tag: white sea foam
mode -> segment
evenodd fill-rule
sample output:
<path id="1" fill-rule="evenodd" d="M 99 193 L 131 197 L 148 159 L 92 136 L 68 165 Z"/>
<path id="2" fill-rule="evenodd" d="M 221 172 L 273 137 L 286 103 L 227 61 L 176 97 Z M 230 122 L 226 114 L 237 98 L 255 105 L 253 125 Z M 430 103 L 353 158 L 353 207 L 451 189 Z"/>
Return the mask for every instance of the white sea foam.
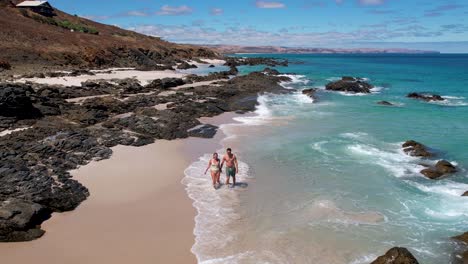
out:
<path id="1" fill-rule="evenodd" d="M 193 205 L 198 212 L 195 218 L 195 226 L 194 230 L 195 238 L 195 243 L 192 248 L 192 252 L 196 255 L 199 263 L 213 264 L 218 263 L 237 263 L 242 260 L 255 259 L 255 253 L 250 251 L 238 253 L 231 255 L 223 255 L 226 248 L 229 248 L 231 244 L 239 235 L 236 228 L 231 228 L 231 226 L 241 219 L 239 211 L 239 192 L 245 188 L 252 177 L 249 173 L 249 165 L 239 160 L 239 172 L 236 176 L 237 181 L 240 186 L 231 189 L 224 185 L 218 190 L 213 189 L 210 176 L 203 173 L 212 154 L 205 154 L 197 161 L 191 164 L 185 171 L 185 176 L 182 182 L 186 186 L 186 190 L 189 196 L 193 201 Z M 231 128 L 239 126 L 255 126 L 267 123 L 272 120 L 272 113 L 268 105 L 270 99 L 268 95 L 263 95 L 258 97 L 258 104 L 253 116 L 237 117 L 233 119 L 240 123 L 224 124 L 219 127 L 227 137 L 222 140 L 230 138 L 236 137 L 235 132 L 232 132 Z"/>
<path id="2" fill-rule="evenodd" d="M 465 97 L 449 96 L 441 96 L 446 100 L 442 101 L 431 101 L 428 103 L 435 104 L 445 106 L 451 106 L 455 107 L 460 106 L 468 106 L 468 102 L 464 100 L 466 99 Z"/>
<path id="3" fill-rule="evenodd" d="M 378 257 L 379 256 L 372 254 L 368 254 L 370 255 L 365 255 L 358 258 L 348 263 L 351 264 L 366 264 L 370 263 Z"/>
<path id="4" fill-rule="evenodd" d="M 381 166 L 386 169 L 392 173 L 397 177 L 418 176 L 423 176 L 418 172 L 425 168 L 417 163 L 420 159 L 406 155 L 404 152 L 399 149 L 394 149 L 384 150 L 380 149 L 375 146 L 363 144 L 354 144 L 347 147 L 349 151 L 350 151 L 358 155 L 365 156 L 367 157 L 367 161 Z"/>
<path id="5" fill-rule="evenodd" d="M 213 190 L 211 179 L 209 175 L 204 175 L 205 168 L 212 154 L 206 154 L 197 161 L 191 164 L 185 171 L 185 176 L 182 182 L 186 187 L 186 190 L 189 196 L 193 201 L 193 205 L 197 210 L 198 214 L 195 218 L 195 226 L 194 230 L 195 238 L 195 243 L 192 248 L 192 252 L 196 255 L 200 263 L 219 263 L 217 262 L 203 262 L 215 258 L 216 251 L 228 247 L 230 243 L 234 241 L 237 234 L 230 231 L 229 225 L 235 221 L 241 219 L 237 209 L 239 205 L 238 193 L 246 184 L 248 180 L 249 167 L 246 163 L 239 161 L 239 172 L 236 176 L 237 182 L 242 186 L 231 189 L 224 185 L 218 190 Z M 218 231 L 223 230 L 223 232 Z"/>
<path id="6" fill-rule="evenodd" d="M 290 81 L 281 82 L 280 85 L 287 89 L 296 89 L 296 86 L 299 85 L 305 85 L 309 83 L 310 82 L 305 75 L 284 74 L 278 76 L 287 77 L 288 77 L 292 80 Z"/>
<path id="7" fill-rule="evenodd" d="M 272 112 L 270 108 L 268 107 L 269 99 L 268 95 L 262 95 L 258 97 L 258 104 L 256 105 L 256 109 L 253 116 L 246 116 L 238 117 L 234 118 L 235 121 L 239 122 L 244 125 L 261 125 L 271 121 L 272 116 Z M 220 127 L 223 128 L 223 126 Z"/>

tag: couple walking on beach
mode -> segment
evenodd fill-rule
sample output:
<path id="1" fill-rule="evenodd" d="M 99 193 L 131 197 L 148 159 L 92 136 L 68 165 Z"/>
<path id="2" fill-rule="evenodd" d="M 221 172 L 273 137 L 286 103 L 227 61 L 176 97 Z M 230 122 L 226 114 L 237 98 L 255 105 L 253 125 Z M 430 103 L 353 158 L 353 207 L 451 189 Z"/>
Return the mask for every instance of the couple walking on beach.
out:
<path id="1" fill-rule="evenodd" d="M 221 184 L 220 181 L 220 177 L 224 163 L 226 163 L 226 180 L 225 184 L 229 186 L 230 182 L 230 177 L 234 178 L 233 179 L 233 184 L 229 187 L 234 188 L 236 184 L 236 175 L 238 172 L 238 163 L 237 158 L 232 152 L 231 148 L 227 148 L 226 153 L 223 157 L 221 162 L 217 153 L 213 153 L 213 155 L 209 162 L 207 167 L 205 171 L 205 175 L 210 169 L 213 186 L 215 189 L 219 188 Z"/>

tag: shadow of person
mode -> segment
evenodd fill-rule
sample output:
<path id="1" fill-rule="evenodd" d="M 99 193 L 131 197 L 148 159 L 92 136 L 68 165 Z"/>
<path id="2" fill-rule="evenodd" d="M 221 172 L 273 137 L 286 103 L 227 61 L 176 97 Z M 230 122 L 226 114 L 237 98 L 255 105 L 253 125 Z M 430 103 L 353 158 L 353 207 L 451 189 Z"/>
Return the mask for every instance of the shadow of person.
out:
<path id="1" fill-rule="evenodd" d="M 248 183 L 244 182 L 236 182 L 236 183 L 235 187 L 246 188 L 248 187 Z"/>

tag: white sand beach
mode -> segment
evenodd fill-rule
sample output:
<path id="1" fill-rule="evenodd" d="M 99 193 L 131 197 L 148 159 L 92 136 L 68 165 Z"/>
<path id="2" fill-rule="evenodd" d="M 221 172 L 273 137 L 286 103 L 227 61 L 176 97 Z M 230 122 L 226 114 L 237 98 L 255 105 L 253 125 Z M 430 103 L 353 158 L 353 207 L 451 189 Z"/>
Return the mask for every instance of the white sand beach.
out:
<path id="1" fill-rule="evenodd" d="M 121 264 L 136 263 L 140 264 L 167 263 L 196 263 L 195 257 L 190 250 L 195 241 L 193 234 L 195 211 L 181 181 L 189 164 L 205 153 L 209 153 L 221 147 L 218 143 L 223 136 L 221 132 L 212 139 L 191 138 L 171 141 L 160 140 L 153 144 L 141 147 L 118 146 L 113 149 L 114 153 L 110 159 L 91 163 L 72 172 L 73 177 L 88 188 L 92 195 L 75 210 L 70 212 L 54 214 L 51 219 L 42 224 L 42 228 L 47 232 L 42 238 L 29 242 L 0 244 L 0 253 L 3 263 L 25 264 L 30 263 L 59 264 L 108 263 Z M 235 114 L 227 113 L 214 118 L 203 118 L 204 122 L 219 124 L 230 122 Z"/>

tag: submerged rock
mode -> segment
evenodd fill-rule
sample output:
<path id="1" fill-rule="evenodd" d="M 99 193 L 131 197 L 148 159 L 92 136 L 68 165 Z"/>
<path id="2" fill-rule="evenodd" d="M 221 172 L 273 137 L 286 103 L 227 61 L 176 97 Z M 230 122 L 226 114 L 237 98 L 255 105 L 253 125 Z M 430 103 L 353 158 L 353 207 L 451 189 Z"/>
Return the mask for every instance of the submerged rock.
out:
<path id="1" fill-rule="evenodd" d="M 407 141 L 402 145 L 403 149 L 404 152 L 411 156 L 429 158 L 427 157 L 431 157 L 434 155 L 430 152 L 429 152 L 426 146 L 420 143 L 413 140 L 408 140 L 410 141 Z"/>
<path id="2" fill-rule="evenodd" d="M 411 93 L 406 96 L 409 98 L 417 99 L 427 101 L 444 101 L 445 99 L 439 95 L 435 94 L 419 93 Z"/>
<path id="3" fill-rule="evenodd" d="M 393 106 L 395 105 L 387 101 L 380 101 L 378 102 L 377 103 L 377 104 L 387 106 Z"/>
<path id="4" fill-rule="evenodd" d="M 361 78 L 347 77 L 342 77 L 342 79 L 337 81 L 328 83 L 326 86 L 326 90 L 335 91 L 347 92 L 356 93 L 370 93 L 372 88 L 374 88 L 374 86 L 364 81 L 365 80 Z"/>
<path id="5" fill-rule="evenodd" d="M 394 247 L 388 251 L 383 255 L 379 257 L 370 264 L 419 264 L 419 263 L 416 259 L 411 253 L 410 251 L 405 248 L 399 247 Z"/>

